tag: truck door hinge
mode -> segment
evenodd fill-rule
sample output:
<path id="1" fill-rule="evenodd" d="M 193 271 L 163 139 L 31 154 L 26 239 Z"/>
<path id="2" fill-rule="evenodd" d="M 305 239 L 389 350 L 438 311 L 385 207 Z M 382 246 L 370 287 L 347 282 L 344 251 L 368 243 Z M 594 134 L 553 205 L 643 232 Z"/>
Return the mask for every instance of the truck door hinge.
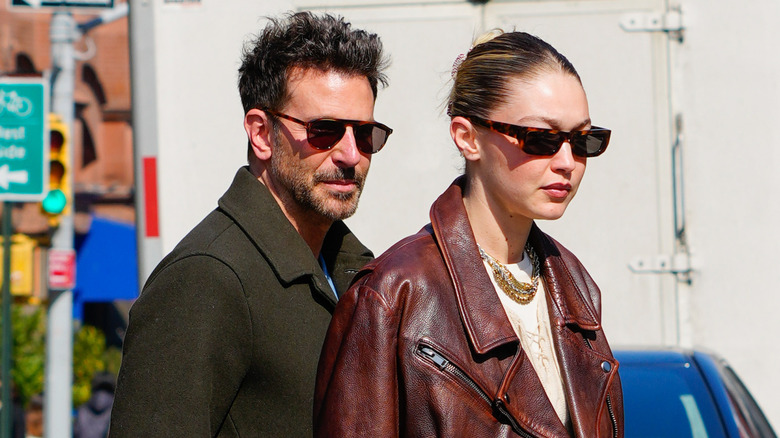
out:
<path id="1" fill-rule="evenodd" d="M 664 273 L 679 274 L 690 273 L 692 270 L 690 258 L 689 254 L 679 253 L 678 254 L 668 255 L 642 256 L 638 256 L 631 260 L 628 267 L 633 273 Z"/>
<path id="2" fill-rule="evenodd" d="M 622 29 L 627 32 L 665 32 L 682 43 L 682 34 L 684 27 L 682 14 L 680 8 L 674 8 L 664 12 L 637 12 L 624 14 L 619 20 L 619 24 Z"/>

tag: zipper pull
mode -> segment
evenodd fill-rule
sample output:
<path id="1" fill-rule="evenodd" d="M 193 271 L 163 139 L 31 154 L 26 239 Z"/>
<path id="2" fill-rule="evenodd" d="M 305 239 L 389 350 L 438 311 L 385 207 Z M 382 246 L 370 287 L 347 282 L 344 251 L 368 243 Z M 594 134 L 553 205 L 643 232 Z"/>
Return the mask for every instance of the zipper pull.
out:
<path id="1" fill-rule="evenodd" d="M 438 366 L 440 370 L 444 369 L 450 362 L 443 356 L 431 348 L 424 345 L 420 345 L 418 349 L 422 353 L 428 357 Z"/>

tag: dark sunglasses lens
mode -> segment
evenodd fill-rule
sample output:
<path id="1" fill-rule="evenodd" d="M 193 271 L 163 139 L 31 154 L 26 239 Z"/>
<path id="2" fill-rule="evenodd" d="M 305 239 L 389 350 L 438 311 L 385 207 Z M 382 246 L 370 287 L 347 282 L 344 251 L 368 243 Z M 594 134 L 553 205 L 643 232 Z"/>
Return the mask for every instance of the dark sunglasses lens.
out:
<path id="1" fill-rule="evenodd" d="M 308 141 L 315 148 L 324 150 L 332 148 L 343 136 L 346 130 L 346 128 L 344 124 L 340 122 L 331 120 L 317 120 L 310 123 L 307 132 Z"/>
<path id="2" fill-rule="evenodd" d="M 376 125 L 372 124 L 363 124 L 365 125 L 358 126 L 355 131 L 356 142 L 359 149 L 363 152 L 369 154 L 375 153 L 382 149 L 388 137 L 388 132 Z"/>
<path id="3" fill-rule="evenodd" d="M 606 145 L 609 137 L 609 134 L 605 132 L 592 132 L 588 133 L 579 133 L 574 135 L 571 141 L 574 154 L 579 156 L 588 157 L 594 157 L 599 155 L 606 149 Z"/>
<path id="4" fill-rule="evenodd" d="M 529 130 L 526 133 L 523 145 L 523 151 L 531 155 L 537 155 L 546 156 L 555 154 L 559 150 L 564 138 L 561 134 L 544 131 L 539 131 Z"/>

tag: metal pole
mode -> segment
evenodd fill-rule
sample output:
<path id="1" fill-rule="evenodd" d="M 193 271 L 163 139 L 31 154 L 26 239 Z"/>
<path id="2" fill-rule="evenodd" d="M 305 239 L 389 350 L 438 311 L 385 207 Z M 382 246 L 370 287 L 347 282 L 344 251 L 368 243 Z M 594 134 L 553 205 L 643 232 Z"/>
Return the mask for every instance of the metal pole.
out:
<path id="1" fill-rule="evenodd" d="M 73 338 L 74 328 L 72 316 L 73 302 L 72 291 L 50 291 L 50 305 L 48 310 L 45 394 L 45 407 L 44 429 L 46 438 L 62 437 L 69 438 L 72 433 L 72 382 Z M 75 72 L 75 53 L 74 44 L 80 37 L 76 22 L 68 11 L 58 11 L 53 14 L 50 30 L 52 67 L 53 71 L 51 108 L 53 112 L 60 115 L 69 132 L 73 132 Z M 59 226 L 52 238 L 52 249 L 72 250 L 74 241 L 73 204 L 60 217 Z M 73 164 L 66 174 L 69 186 L 73 187 Z M 73 146 L 67 149 L 71 155 L 68 162 L 73 163 Z"/>
<path id="2" fill-rule="evenodd" d="M 2 290 L 2 407 L 0 411 L 0 418 L 2 437 L 11 437 L 12 429 L 12 410 L 11 389 L 12 385 L 11 378 L 11 361 L 13 342 L 12 332 L 10 280 L 11 260 L 12 214 L 12 203 L 5 201 L 3 205 L 3 267 Z"/>
<path id="3" fill-rule="evenodd" d="M 158 106 L 156 52 L 159 50 L 155 43 L 154 11 L 156 6 L 146 0 L 130 0 L 130 60 L 132 99 L 133 140 L 134 144 L 135 198 L 139 286 L 143 285 L 150 274 L 162 257 L 162 244 L 160 236 L 156 198 L 157 190 L 153 183 L 157 181 L 156 164 L 158 153 Z"/>

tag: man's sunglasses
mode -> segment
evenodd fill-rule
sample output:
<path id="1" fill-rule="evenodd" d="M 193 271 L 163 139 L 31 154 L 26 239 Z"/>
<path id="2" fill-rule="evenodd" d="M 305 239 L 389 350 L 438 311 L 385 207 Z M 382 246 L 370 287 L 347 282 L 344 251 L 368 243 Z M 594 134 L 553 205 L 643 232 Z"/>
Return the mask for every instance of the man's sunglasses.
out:
<path id="1" fill-rule="evenodd" d="M 569 132 L 551 129 L 528 127 L 515 125 L 483 119 L 475 116 L 463 116 L 471 122 L 499 133 L 513 137 L 519 141 L 521 149 L 526 153 L 530 155 L 549 156 L 557 153 L 564 142 L 568 141 L 571 145 L 573 154 L 582 157 L 597 157 L 605 151 L 609 142 L 611 130 L 593 126 L 590 130 L 574 131 Z"/>
<path id="2" fill-rule="evenodd" d="M 320 150 L 329 150 L 342 139 L 345 134 L 347 126 L 352 126 L 357 147 L 362 152 L 366 154 L 373 154 L 381 150 L 393 130 L 386 125 L 376 122 L 327 118 L 316 119 L 306 122 L 285 114 L 269 110 L 263 111 L 277 117 L 289 120 L 305 127 L 309 144 L 313 147 Z"/>

